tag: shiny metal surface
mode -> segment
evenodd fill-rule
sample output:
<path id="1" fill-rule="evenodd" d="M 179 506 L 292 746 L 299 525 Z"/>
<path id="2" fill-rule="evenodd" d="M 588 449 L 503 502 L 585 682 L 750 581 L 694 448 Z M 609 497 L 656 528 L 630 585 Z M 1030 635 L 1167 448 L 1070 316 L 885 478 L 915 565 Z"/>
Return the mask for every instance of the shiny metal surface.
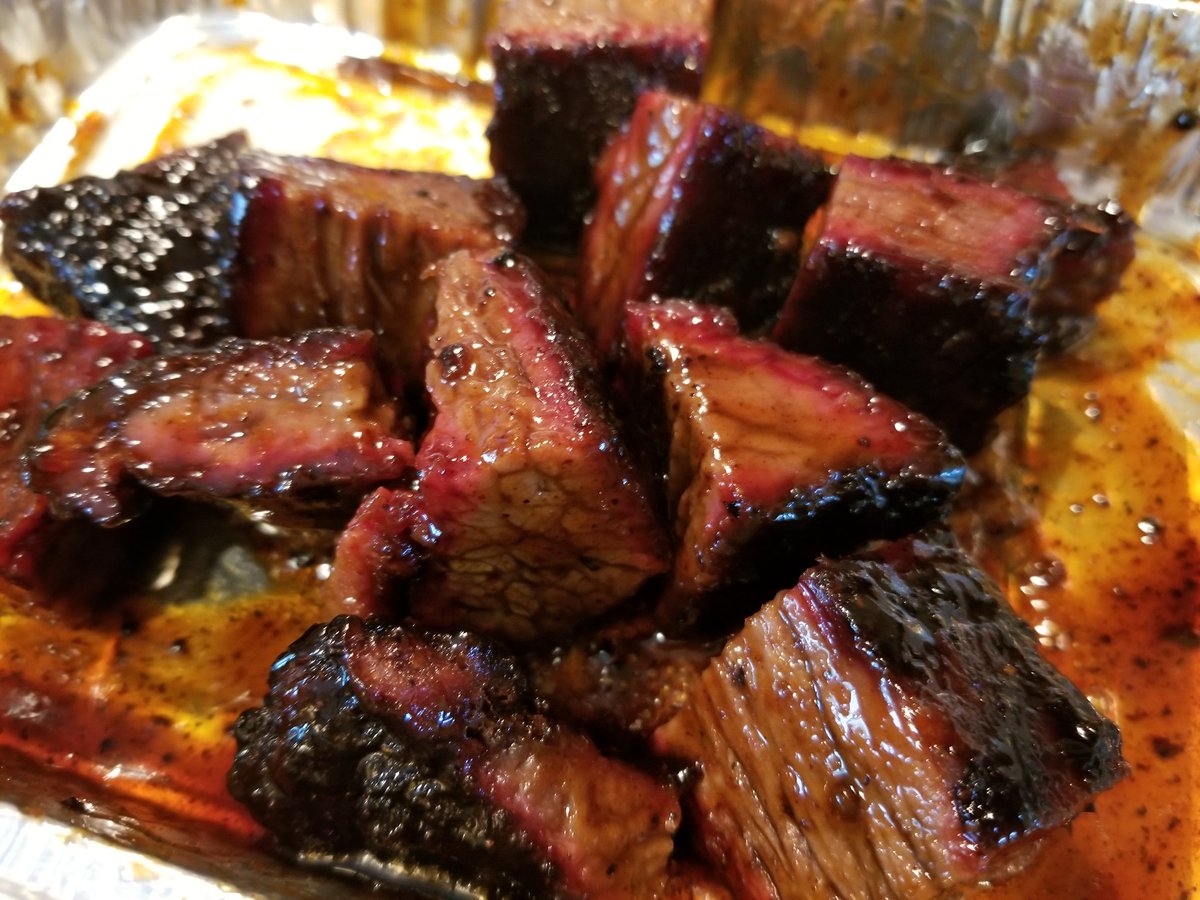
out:
<path id="1" fill-rule="evenodd" d="M 144 853 L 101 841 L 77 828 L 47 819 L 27 816 L 14 806 L 0 803 L 0 897 L 17 900 L 68 900 L 105 897 L 114 900 L 163 900 L 186 897 L 190 900 L 226 900 L 246 895 L 182 868 L 164 862 Z"/>

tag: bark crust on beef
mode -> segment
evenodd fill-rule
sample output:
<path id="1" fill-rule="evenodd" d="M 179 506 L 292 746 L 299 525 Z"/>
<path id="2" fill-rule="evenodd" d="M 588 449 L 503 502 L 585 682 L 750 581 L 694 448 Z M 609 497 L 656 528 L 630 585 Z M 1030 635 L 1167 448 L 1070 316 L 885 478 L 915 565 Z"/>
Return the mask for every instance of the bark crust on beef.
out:
<path id="1" fill-rule="evenodd" d="M 212 144 L 163 157 L 109 179 L 81 178 L 56 187 L 13 193 L 0 202 L 0 217 L 5 225 L 4 257 L 33 294 L 65 311 L 138 331 L 160 347 L 200 347 L 231 334 L 254 338 L 281 337 L 324 326 L 374 329 L 388 377 L 396 386 L 420 383 L 432 316 L 432 294 L 422 276 L 426 267 L 457 249 L 500 249 L 517 240 L 524 227 L 524 210 L 503 182 L 428 173 L 373 169 L 327 160 L 277 156 L 247 149 L 242 135 L 231 135 Z"/>
<path id="2" fill-rule="evenodd" d="M 427 634 L 404 628 L 343 617 L 312 629 L 275 663 L 265 705 L 242 715 L 235 729 L 239 748 L 229 780 L 230 790 L 292 853 L 344 863 L 364 850 L 383 862 L 499 897 L 662 897 L 680 811 L 673 794 L 643 773 L 601 755 L 587 739 L 544 718 L 513 659 L 486 641 L 464 634 Z"/>
<path id="3" fill-rule="evenodd" d="M 465 883 L 501 896 L 548 894 L 552 873 L 533 856 L 527 843 L 516 834 L 502 811 L 487 806 L 463 781 L 452 746 L 388 727 L 348 670 L 352 642 L 388 637 L 387 627 L 341 617 L 324 626 L 315 626 L 278 660 L 270 675 L 270 690 L 263 706 L 242 714 L 235 729 L 239 749 L 229 776 L 229 789 L 286 848 L 302 855 L 348 855 L 365 850 L 382 860 Z M 437 670 L 415 671 L 416 687 L 447 706 L 455 699 L 468 721 L 454 719 L 452 727 L 463 732 L 473 727 L 487 732 L 506 711 L 503 703 L 485 704 L 487 686 L 502 698 L 521 698 L 525 688 L 507 661 L 490 648 L 474 646 L 465 636 L 442 636 L 411 647 L 425 659 L 441 656 Z M 440 697 L 437 676 L 446 667 L 457 680 L 472 680 L 462 697 Z M 404 633 L 396 633 L 397 650 L 409 649 Z"/>
<path id="4" fill-rule="evenodd" d="M 162 347 L 203 345 L 230 333 L 229 272 L 236 258 L 239 212 L 233 201 L 240 184 L 239 161 L 246 148 L 244 135 L 235 134 L 204 146 L 167 155 L 109 179 L 85 177 L 57 186 L 10 193 L 0 203 L 0 219 L 4 224 L 4 260 L 36 297 L 71 315 L 84 315 L 111 326 L 129 328 Z"/>
<path id="5" fill-rule="evenodd" d="M 902 536 L 938 517 L 963 481 L 963 458 L 929 421 L 882 395 L 847 370 L 738 335 L 729 316 L 711 308 L 671 300 L 660 304 L 629 304 L 626 315 L 627 352 L 635 371 L 630 380 L 642 383 L 638 404 L 666 474 L 667 504 L 677 543 L 672 580 L 660 608 L 660 620 L 668 627 L 716 617 L 718 625 L 741 619 L 795 579 L 821 553 L 844 552 L 873 539 Z"/>
<path id="6" fill-rule="evenodd" d="M 709 2 L 647 2 L 643 0 L 602 0 L 588 3 L 509 0 L 500 5 L 496 30 L 489 36 L 488 45 L 495 73 L 495 112 L 488 131 L 493 169 L 506 178 L 529 210 L 531 235 L 543 238 L 574 238 L 596 197 L 592 170 L 609 140 L 629 118 L 641 92 L 659 88 L 689 96 L 698 96 L 708 44 Z"/>
<path id="7" fill-rule="evenodd" d="M 81 516 L 108 526 L 133 518 L 152 493 L 237 501 L 262 510 L 295 515 L 310 523 L 345 522 L 364 491 L 402 479 L 413 465 L 412 445 L 402 436 L 395 406 L 384 392 L 374 358 L 374 339 L 369 332 L 325 330 L 267 342 L 229 338 L 205 350 L 175 353 L 145 360 L 75 396 L 50 418 L 25 457 L 29 484 L 47 497 L 58 516 Z"/>
<path id="8" fill-rule="evenodd" d="M 655 92 L 642 95 L 627 128 L 609 145 L 596 171 L 601 194 L 583 240 L 578 315 L 594 336 L 602 353 L 610 353 L 619 335 L 624 303 L 663 298 L 681 298 L 731 308 L 744 330 L 756 330 L 773 322 L 799 270 L 802 235 L 809 219 L 828 194 L 832 178 L 825 164 L 811 151 L 719 107 Z"/>
<path id="9" fill-rule="evenodd" d="M 1126 774 L 1117 728 L 1039 654 L 1036 636 L 1008 607 L 998 589 L 946 537 L 927 535 L 874 546 L 847 559 L 822 561 L 750 619 L 700 679 L 686 708 L 654 736 L 658 751 L 696 764 L 700 774 L 690 799 L 702 854 L 728 873 L 735 893 L 747 897 L 935 897 L 1011 873 L 1030 860 L 1043 834 L 1066 823 Z"/>
<path id="10" fill-rule="evenodd" d="M 775 340 L 791 350 L 817 355 L 855 370 L 885 392 L 934 420 L 963 450 L 976 451 L 987 437 L 993 417 L 1027 395 L 1041 338 L 1029 323 L 1031 294 L 1043 254 L 1059 236 L 1054 222 L 1047 223 L 1047 203 L 1018 190 L 934 166 L 892 159 L 870 160 L 849 156 L 842 163 L 816 242 L 806 259 L 774 331 Z"/>

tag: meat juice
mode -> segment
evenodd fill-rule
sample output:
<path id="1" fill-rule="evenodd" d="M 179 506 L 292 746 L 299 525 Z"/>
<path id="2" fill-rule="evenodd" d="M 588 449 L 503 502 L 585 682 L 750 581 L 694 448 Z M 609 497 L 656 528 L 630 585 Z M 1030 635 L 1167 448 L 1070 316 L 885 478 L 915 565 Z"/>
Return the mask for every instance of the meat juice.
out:
<path id="1" fill-rule="evenodd" d="M 1200 384 L 1200 370 L 1187 365 L 1200 343 L 1200 304 L 1192 248 L 1167 247 L 1144 237 L 1118 294 L 1101 307 L 1096 333 L 1077 350 L 1042 363 L 1028 403 L 1006 419 L 1006 431 L 977 464 L 988 483 L 968 493 L 958 517 L 960 530 L 1041 638 L 1046 655 L 1120 725 L 1133 776 L 1096 800 L 1096 809 L 1049 838 L 1043 855 L 1028 871 L 982 896 L 1022 898 L 1183 897 L 1197 887 L 1194 869 L 1200 832 L 1187 775 L 1200 750 L 1192 725 L 1197 692 L 1200 624 L 1196 609 L 1200 561 L 1196 540 L 1200 456 L 1186 428 L 1188 379 Z M 320 600 L 321 567 L 298 556 L 275 560 L 250 579 L 205 582 L 199 595 L 164 602 L 154 586 L 93 610 L 40 599 L 0 586 L 0 744 L 52 769 L 74 772 L 95 786 L 96 797 L 136 798 L 167 815 L 193 821 L 247 843 L 262 833 L 224 789 L 234 746 L 228 729 L 240 711 L 260 701 L 271 661 L 309 625 L 334 614 Z M 480 140 L 487 109 L 454 93 L 425 93 L 408 114 L 394 93 L 359 80 L 317 75 L 257 61 L 249 51 L 211 51 L 275 84 L 293 80 L 298 94 L 357 122 L 295 150 L 377 165 L 406 165 L 485 175 L 487 145 Z M 200 138 L 188 125 L 212 125 L 198 92 L 180 102 L 158 137 L 156 153 Z M 396 149 L 399 119 L 426 129 L 425 153 Z M 0 314 L 45 313 L 17 289 L 0 294 Z M 201 87 L 214 96 L 228 95 L 227 85 L 210 80 Z M 76 147 L 82 168 L 92 148 L 82 142 Z"/>

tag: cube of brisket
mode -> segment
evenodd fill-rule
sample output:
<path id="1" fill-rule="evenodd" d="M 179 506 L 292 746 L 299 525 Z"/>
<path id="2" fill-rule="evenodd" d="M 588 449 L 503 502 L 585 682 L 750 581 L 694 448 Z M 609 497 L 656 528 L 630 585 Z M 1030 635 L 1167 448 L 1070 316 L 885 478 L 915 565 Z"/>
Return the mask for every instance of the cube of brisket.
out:
<path id="1" fill-rule="evenodd" d="M 667 501 L 677 543 L 672 581 L 660 607 L 660 620 L 675 626 L 706 618 L 740 618 L 791 582 L 822 553 L 847 551 L 871 539 L 900 536 L 923 526 L 941 513 L 962 482 L 965 463 L 936 427 L 838 366 L 739 336 L 730 317 L 717 309 L 676 301 L 659 304 L 629 304 L 626 314 L 627 349 L 646 393 L 641 406 L 658 418 L 650 424 L 667 476 Z"/>
<path id="2" fill-rule="evenodd" d="M 1010 610 L 997 587 L 943 536 L 925 535 L 873 547 L 846 559 L 821 561 L 749 620 L 696 685 L 687 708 L 654 735 L 659 752 L 696 764 L 699 774 L 690 798 L 701 852 L 724 872 L 738 897 L 937 897 L 1010 874 L 1029 862 L 1044 835 L 1072 820 L 1091 800 L 1126 775 L 1118 729 L 1038 653 L 1037 635 Z"/>
<path id="3" fill-rule="evenodd" d="M 306 524 L 345 521 L 365 490 L 403 478 L 414 463 L 411 444 L 401 436 L 397 411 L 383 390 L 374 358 L 374 337 L 368 332 L 326 330 L 268 342 L 228 338 L 205 350 L 175 353 L 145 360 L 73 397 L 50 418 L 26 458 L 30 486 L 47 497 L 56 515 L 85 517 L 99 524 L 115 525 L 137 514 L 149 493 L 236 500 L 255 509 L 300 515 Z"/>
<path id="4" fill-rule="evenodd" d="M 672 791 L 637 769 L 602 755 L 585 737 L 544 717 L 514 659 L 492 644 L 464 633 L 439 635 L 345 616 L 309 631 L 274 665 L 264 706 L 244 713 L 235 728 L 239 748 L 229 778 L 230 789 L 288 850 L 382 881 L 397 862 L 409 876 L 458 885 L 491 897 L 662 897 L 680 809 Z"/>
<path id="5" fill-rule="evenodd" d="M 799 270 L 802 236 L 809 218 L 827 197 L 832 178 L 823 162 L 813 153 L 726 110 L 657 92 L 642 95 L 629 125 L 608 148 L 596 171 L 601 194 L 583 240 L 578 315 L 595 337 L 602 352 L 609 352 L 620 331 L 623 303 L 661 298 L 682 298 L 731 308 L 744 330 L 755 330 L 774 320 Z"/>
<path id="6" fill-rule="evenodd" d="M 549 293 L 533 266 L 510 255 L 459 252 L 438 266 L 437 324 L 426 382 L 436 414 L 418 455 L 420 527 L 414 535 L 406 503 L 397 503 L 392 529 L 373 546 L 391 549 L 424 543 L 427 559 L 410 591 L 412 615 L 435 628 L 466 627 L 519 642 L 565 633 L 631 596 L 647 578 L 665 569 L 665 540 L 600 387 L 593 357 L 556 297 Z M 346 547 L 372 545 L 344 536 Z"/>
<path id="7" fill-rule="evenodd" d="M 499 250 L 517 239 L 523 227 L 523 210 L 503 183 L 440 174 L 377 170 L 331 161 L 256 154 L 246 160 L 245 210 L 233 283 L 232 314 L 237 334 L 264 339 L 322 327 L 354 327 L 376 331 L 381 359 L 392 384 L 420 385 L 427 360 L 426 345 L 434 321 L 432 285 L 421 278 L 427 267 L 458 249 Z"/>
<path id="8" fill-rule="evenodd" d="M 85 316 L 112 326 L 132 329 L 162 347 L 203 345 L 230 333 L 229 272 L 236 259 L 239 211 L 233 200 L 240 184 L 240 160 L 245 151 L 245 136 L 235 133 L 210 144 L 167 155 L 112 178 L 83 177 L 61 185 L 11 193 L 0 201 L 0 220 L 4 225 L 3 257 L 17 277 L 39 299 L 68 314 Z"/>
<path id="9" fill-rule="evenodd" d="M 5 225 L 4 257 L 35 295 L 69 312 L 137 330 L 162 347 L 198 347 L 230 334 L 256 338 L 287 336 L 323 326 L 374 329 L 390 381 L 420 384 L 432 314 L 432 293 L 420 277 L 426 267 L 459 248 L 499 249 L 516 239 L 523 227 L 523 210 L 503 183 L 438 174 L 377 170 L 327 160 L 281 157 L 245 149 L 243 137 L 235 135 L 209 145 L 167 156 L 109 179 L 82 178 L 60 186 L 11 194 L 0 205 L 0 217 Z"/>
<path id="10" fill-rule="evenodd" d="M 635 0 L 602 0 L 586 3 L 555 0 L 509 0 L 500 6 L 496 28 L 487 41 L 494 69 L 495 111 L 488 133 L 493 169 L 507 179 L 529 210 L 531 234 L 544 238 L 574 238 L 596 197 L 592 171 L 606 144 L 631 115 L 639 94 L 649 89 L 663 89 L 695 97 L 699 92 L 708 43 L 709 0 L 672 0 L 666 4 Z"/>
<path id="11" fill-rule="evenodd" d="M 42 561 L 57 545 L 70 538 L 63 532 L 79 528 L 50 520 L 47 500 L 27 487 L 22 476 L 22 456 L 34 441 L 45 417 L 72 394 L 95 383 L 151 352 L 150 344 L 136 335 L 111 330 L 99 324 L 40 317 L 18 318 L 0 317 L 0 577 L 28 587 L 38 581 Z M 100 538 L 89 530 L 87 540 L 96 541 Z"/>
<path id="12" fill-rule="evenodd" d="M 1016 189 L 951 170 L 893 159 L 875 160 L 847 157 L 843 162 L 817 241 L 807 258 L 775 330 L 775 338 L 787 348 L 818 355 L 856 370 L 883 390 L 933 419 L 966 451 L 982 446 L 994 416 L 1027 394 L 1041 338 L 1029 322 L 1031 298 L 1043 257 L 1065 235 L 1060 204 L 1044 201 Z"/>

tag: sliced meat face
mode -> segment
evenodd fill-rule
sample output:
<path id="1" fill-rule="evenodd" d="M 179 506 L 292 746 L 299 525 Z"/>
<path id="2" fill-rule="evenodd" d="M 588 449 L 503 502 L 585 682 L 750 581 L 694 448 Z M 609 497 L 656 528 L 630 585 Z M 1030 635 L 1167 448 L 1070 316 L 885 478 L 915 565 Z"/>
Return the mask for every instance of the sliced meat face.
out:
<path id="1" fill-rule="evenodd" d="M 44 317 L 14 318 L 0 316 L 0 576 L 27 587 L 37 581 L 39 562 L 65 537 L 66 524 L 51 521 L 46 500 L 26 486 L 21 467 L 23 455 L 36 438 L 45 416 L 72 394 L 95 383 L 152 352 L 149 342 L 131 333 L 115 331 L 98 324 Z"/>
<path id="2" fill-rule="evenodd" d="M 459 248 L 504 248 L 521 234 L 525 213 L 504 183 L 437 174 L 372 169 L 326 160 L 275 156 L 246 149 L 244 139 L 236 134 L 212 144 L 170 155 L 109 179 L 82 178 L 60 186 L 10 194 L 0 203 L 5 259 L 36 296 L 67 311 L 136 330 L 163 348 L 205 346 L 230 333 L 258 339 L 285 336 L 320 327 L 350 327 L 374 330 L 380 338 L 380 355 L 393 382 L 420 384 L 432 315 L 433 294 L 420 279 L 426 267 Z"/>
<path id="3" fill-rule="evenodd" d="M 977 450 L 989 434 L 991 419 L 1027 394 L 1041 338 L 1029 323 L 1031 297 L 1042 257 L 1060 236 L 1060 224 L 1051 219 L 1047 203 L 1014 188 L 926 164 L 847 157 L 843 162 L 817 238 L 788 299 L 773 336 L 786 348 L 817 355 L 856 370 L 884 391 L 936 421 L 963 450 Z"/>
<path id="4" fill-rule="evenodd" d="M 10 193 L 0 203 L 0 220 L 4 225 L 4 259 L 33 295 L 70 315 L 82 315 L 112 326 L 129 328 L 162 347 L 203 345 L 230 333 L 229 270 L 236 260 L 239 208 L 233 203 L 240 184 L 239 165 L 246 146 L 243 135 L 232 135 L 208 145 L 168 155 L 110 179 L 83 177 L 62 185 Z"/>
<path id="5" fill-rule="evenodd" d="M 510 183 L 529 209 L 531 234 L 542 237 L 575 237 L 596 196 L 592 171 L 607 142 L 629 118 L 641 92 L 661 88 L 691 97 L 698 94 L 707 50 L 710 3 L 686 0 L 652 3 L 642 0 L 601 0 L 587 3 L 534 0 L 507 0 L 499 5 L 497 28 L 487 39 L 495 74 L 495 113 L 488 131 L 493 169 Z"/>
<path id="6" fill-rule="evenodd" d="M 1045 833 L 1071 821 L 1094 797 L 1126 775 L 1118 729 L 1038 653 L 1036 635 L 1010 610 L 997 587 L 942 535 L 925 535 L 872 547 L 847 559 L 822 561 L 752 617 L 697 682 L 683 711 L 654 735 L 658 751 L 693 764 L 699 774 L 689 799 L 701 853 L 726 873 L 735 895 L 750 898 L 933 898 L 1010 874 L 1029 862 Z"/>
<path id="7" fill-rule="evenodd" d="M 593 357 L 556 297 L 549 293 L 534 267 L 510 255 L 463 253 L 450 257 L 437 270 L 437 324 L 426 382 L 436 415 L 418 454 L 421 501 L 436 538 L 424 569 L 411 590 L 413 615 L 434 627 L 468 627 L 519 642 L 565 633 L 631 596 L 648 577 L 664 570 L 667 551 L 664 537 L 599 384 Z"/>
<path id="8" fill-rule="evenodd" d="M 30 486 L 47 497 L 57 516 L 81 516 L 103 525 L 119 524 L 138 512 L 148 493 L 235 500 L 266 511 L 290 512 L 310 522 L 346 519 L 367 489 L 403 478 L 413 465 L 412 445 L 401 436 L 396 408 L 381 388 L 371 333 L 328 330 L 267 342 L 230 338 L 207 350 L 172 354 L 145 360 L 75 396 L 53 415 L 26 456 Z"/>
<path id="9" fill-rule="evenodd" d="M 421 279 L 427 267 L 458 249 L 502 249 L 521 235 L 524 215 L 519 203 L 500 181 L 482 181 L 440 174 L 374 170 L 332 161 L 255 155 L 246 159 L 245 212 L 233 285 L 233 317 L 237 333 L 254 338 L 270 338 L 315 328 L 344 326 L 374 330 L 379 337 L 379 352 L 393 383 L 420 385 L 426 360 L 426 345 L 432 328 L 434 294 L 431 282 Z"/>
<path id="10" fill-rule="evenodd" d="M 878 392 L 850 372 L 811 357 L 789 353 L 772 344 L 740 337 L 727 313 L 672 300 L 661 304 L 629 304 L 626 316 L 627 351 L 642 393 L 640 402 L 667 478 L 667 504 L 677 544 L 671 583 L 660 607 L 660 621 L 674 628 L 706 619 L 740 619 L 796 578 L 821 553 L 844 552 L 872 539 L 902 536 L 939 516 L 962 482 L 965 462 L 932 423 Z"/>
<path id="11" fill-rule="evenodd" d="M 436 634 L 344 617 L 311 630 L 275 664 L 265 705 L 242 715 L 237 726 L 238 752 L 229 779 L 230 789 L 287 849 L 362 872 L 363 850 L 384 866 L 395 862 L 425 877 L 453 882 L 493 897 L 662 897 L 680 809 L 672 792 L 643 772 L 601 754 L 586 738 L 543 717 L 514 659 L 486 641 L 464 634 Z"/>
<path id="12" fill-rule="evenodd" d="M 582 244 L 581 279 L 577 313 L 606 353 L 619 336 L 624 302 L 662 298 L 682 298 L 731 308 L 744 329 L 756 330 L 774 320 L 798 272 L 803 233 L 810 217 L 827 197 L 832 178 L 823 162 L 812 152 L 725 109 L 657 92 L 643 94 L 628 125 L 606 150 L 595 175 L 601 192 Z"/>

